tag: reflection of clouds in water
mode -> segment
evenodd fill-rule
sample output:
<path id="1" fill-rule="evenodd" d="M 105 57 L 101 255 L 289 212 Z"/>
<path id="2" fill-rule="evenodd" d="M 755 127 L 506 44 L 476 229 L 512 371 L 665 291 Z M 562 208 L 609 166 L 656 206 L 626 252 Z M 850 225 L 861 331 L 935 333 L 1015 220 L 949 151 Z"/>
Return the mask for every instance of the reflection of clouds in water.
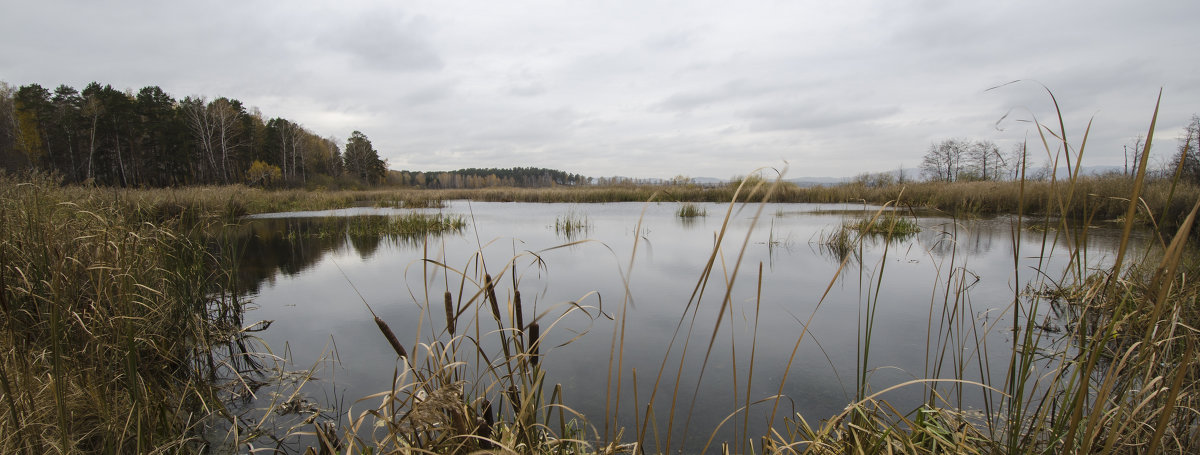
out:
<path id="1" fill-rule="evenodd" d="M 919 244 L 936 257 L 943 258 L 955 252 L 959 248 L 963 248 L 959 251 L 971 254 L 977 254 L 991 249 L 990 235 L 995 231 L 982 229 L 968 229 L 966 225 L 956 220 L 943 220 L 924 227 L 917 235 L 917 240 Z"/>

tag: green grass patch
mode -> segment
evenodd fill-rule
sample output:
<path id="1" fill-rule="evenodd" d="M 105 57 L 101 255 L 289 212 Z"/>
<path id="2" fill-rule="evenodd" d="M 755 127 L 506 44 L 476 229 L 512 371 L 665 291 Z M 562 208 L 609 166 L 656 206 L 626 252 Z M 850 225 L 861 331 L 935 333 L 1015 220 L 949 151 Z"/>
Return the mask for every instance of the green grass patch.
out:
<path id="1" fill-rule="evenodd" d="M 914 218 L 902 216 L 892 211 L 885 211 L 877 216 L 869 218 L 862 218 L 842 224 L 845 229 L 856 231 L 864 235 L 882 235 L 900 237 L 907 237 L 920 232 L 921 228 Z"/>
<path id="2" fill-rule="evenodd" d="M 554 226 L 555 232 L 561 236 L 569 240 L 573 240 L 586 235 L 591 230 L 591 225 L 586 214 L 575 210 L 571 210 L 557 217 Z"/>
<path id="3" fill-rule="evenodd" d="M 455 233 L 461 232 L 466 226 L 466 220 L 463 216 L 457 215 L 413 213 L 396 216 L 370 216 L 348 217 L 346 221 L 347 233 L 352 236 L 398 236 L 409 237 L 430 234 Z"/>
<path id="4" fill-rule="evenodd" d="M 413 197 L 402 201 L 400 205 L 403 208 L 441 209 L 446 207 L 445 203 L 442 199 L 432 198 Z"/>
<path id="5" fill-rule="evenodd" d="M 693 203 L 682 203 L 676 212 L 676 215 L 681 218 L 694 218 L 707 216 L 707 211 L 698 205 Z"/>

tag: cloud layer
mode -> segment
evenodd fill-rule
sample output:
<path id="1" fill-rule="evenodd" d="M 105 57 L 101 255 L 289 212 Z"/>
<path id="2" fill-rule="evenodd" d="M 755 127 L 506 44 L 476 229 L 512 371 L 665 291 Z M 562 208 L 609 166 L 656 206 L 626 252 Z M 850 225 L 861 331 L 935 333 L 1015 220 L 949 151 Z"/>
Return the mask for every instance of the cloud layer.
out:
<path id="1" fill-rule="evenodd" d="M 232 2 L 198 5 L 163 2 L 23 2 L 9 6 L 0 21 L 0 79 L 11 84 L 71 85 L 80 88 L 93 80 L 133 89 L 156 84 L 177 97 L 197 94 L 235 97 L 269 115 L 289 118 L 320 134 L 345 138 L 354 129 L 363 130 L 395 169 L 440 170 L 468 167 L 544 166 L 595 176 L 661 177 L 679 174 L 724 177 L 788 161 L 791 175 L 841 176 L 915 166 L 930 143 L 948 137 L 991 139 L 1006 147 L 1037 134 L 1025 120 L 1057 121 L 1046 86 L 1057 97 L 1071 140 L 1080 137 L 1089 119 L 1095 119 L 1084 163 L 1097 165 L 1122 163 L 1122 145 L 1146 132 L 1159 88 L 1165 88 L 1155 155 L 1165 158 L 1173 152 L 1180 129 L 1200 107 L 1198 50 L 1191 19 L 1200 16 L 1196 2 L 960 2 L 956 1 L 740 2 L 602 1 L 582 2 L 369 2 L 335 6 L 321 2 Z M 1016 79 L 1027 81 L 989 89 Z"/>

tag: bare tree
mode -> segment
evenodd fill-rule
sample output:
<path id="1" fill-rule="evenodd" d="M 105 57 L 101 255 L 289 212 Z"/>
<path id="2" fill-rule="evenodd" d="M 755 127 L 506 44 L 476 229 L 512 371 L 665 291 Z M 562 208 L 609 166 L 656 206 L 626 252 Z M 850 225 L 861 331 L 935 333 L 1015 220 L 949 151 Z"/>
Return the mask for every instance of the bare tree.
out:
<path id="1" fill-rule="evenodd" d="M 1124 175 L 1129 176 L 1133 176 L 1137 174 L 1138 165 L 1140 162 L 1144 146 L 1144 136 L 1138 134 L 1133 140 L 1132 144 L 1123 145 L 1125 161 Z M 1131 169 L 1131 161 L 1133 166 Z"/>
<path id="2" fill-rule="evenodd" d="M 86 178 L 90 180 L 95 178 L 94 169 L 94 164 L 96 152 L 96 139 L 98 119 L 104 112 L 103 104 L 95 94 L 89 94 L 85 98 L 82 110 L 83 114 L 91 119 L 91 127 L 89 135 L 89 149 Z"/>
<path id="3" fill-rule="evenodd" d="M 1180 143 L 1177 154 L 1173 160 L 1176 172 L 1182 179 L 1189 181 L 1200 183 L 1200 159 L 1197 155 L 1200 144 L 1200 116 L 1193 115 L 1188 125 L 1185 127 L 1183 136 L 1179 138 Z"/>
<path id="4" fill-rule="evenodd" d="M 207 160 L 209 164 L 209 172 L 215 172 L 218 168 L 213 140 L 215 133 L 215 125 L 208 112 L 206 99 L 202 97 L 195 98 L 187 97 L 181 103 L 181 108 L 186 118 L 187 125 L 192 134 L 201 153 Z"/>
<path id="5" fill-rule="evenodd" d="M 298 151 L 302 138 L 302 128 L 298 125 L 292 122 L 281 119 L 278 125 L 279 138 L 281 154 L 282 172 L 284 179 L 294 180 L 298 173 L 296 164 Z"/>
<path id="6" fill-rule="evenodd" d="M 223 182 L 230 183 L 230 159 L 238 144 L 239 124 L 242 114 L 240 106 L 223 97 L 206 104 L 204 97 L 194 98 L 188 97 L 181 103 L 188 125 L 198 145 L 210 164 L 213 173 L 218 174 Z"/>
<path id="7" fill-rule="evenodd" d="M 988 140 L 986 141 L 977 141 L 971 145 L 969 153 L 972 170 L 978 172 L 978 178 L 985 180 L 999 180 L 1004 173 L 1006 163 L 997 146 L 993 141 Z"/>
<path id="8" fill-rule="evenodd" d="M 18 156 L 17 147 L 18 126 L 16 116 L 14 98 L 15 88 L 0 80 L 0 168 L 15 169 L 24 165 L 22 157 Z"/>
<path id="9" fill-rule="evenodd" d="M 235 148 L 240 145 L 239 131 L 241 117 L 243 113 L 241 108 L 226 98 L 219 98 L 208 106 L 215 123 L 219 150 L 221 154 L 221 169 L 222 177 L 225 183 L 229 183 L 230 179 L 229 171 L 231 154 L 235 153 Z"/>
<path id="10" fill-rule="evenodd" d="M 1026 142 L 1021 142 L 1014 145 L 1009 153 L 1008 164 L 1008 168 L 1011 173 L 1011 180 L 1017 180 L 1021 179 L 1026 171 L 1027 160 L 1026 147 Z"/>
<path id="11" fill-rule="evenodd" d="M 938 181 L 952 182 L 957 180 L 963 164 L 963 159 L 970 148 L 970 142 L 963 139 L 947 139 L 937 143 L 931 144 L 921 164 L 921 170 L 927 179 Z"/>

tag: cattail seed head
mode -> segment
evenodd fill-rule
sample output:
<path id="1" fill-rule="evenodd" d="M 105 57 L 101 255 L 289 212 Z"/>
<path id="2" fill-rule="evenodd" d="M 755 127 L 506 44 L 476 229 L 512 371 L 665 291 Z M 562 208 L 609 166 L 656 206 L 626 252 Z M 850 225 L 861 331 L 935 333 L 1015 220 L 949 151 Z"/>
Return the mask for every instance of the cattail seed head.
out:
<path id="1" fill-rule="evenodd" d="M 523 312 L 522 307 L 521 296 L 519 291 L 514 289 L 514 297 L 513 301 L 514 305 L 515 316 L 517 327 L 520 328 L 525 327 L 523 320 Z"/>
<path id="2" fill-rule="evenodd" d="M 511 385 L 508 390 L 508 396 L 513 408 L 514 415 L 520 415 L 521 401 L 519 390 L 516 385 Z"/>
<path id="3" fill-rule="evenodd" d="M 380 330 L 383 334 L 398 356 L 406 358 L 409 357 L 405 349 L 400 343 L 397 338 L 385 322 L 376 315 L 375 321 Z"/>
<path id="4" fill-rule="evenodd" d="M 539 359 L 539 348 L 540 344 L 539 340 L 540 336 L 540 325 L 536 322 L 531 322 L 528 328 L 528 338 L 530 358 L 531 364 L 535 366 L 538 365 Z"/>
<path id="5" fill-rule="evenodd" d="M 456 330 L 456 317 L 451 292 L 447 290 L 444 294 L 444 301 L 446 316 L 447 327 L 448 331 L 453 338 Z"/>
<path id="6" fill-rule="evenodd" d="M 494 285 L 490 274 L 485 274 L 485 293 L 489 302 L 492 313 L 497 322 L 502 323 L 501 315 L 498 304 L 497 298 L 495 294 Z"/>

